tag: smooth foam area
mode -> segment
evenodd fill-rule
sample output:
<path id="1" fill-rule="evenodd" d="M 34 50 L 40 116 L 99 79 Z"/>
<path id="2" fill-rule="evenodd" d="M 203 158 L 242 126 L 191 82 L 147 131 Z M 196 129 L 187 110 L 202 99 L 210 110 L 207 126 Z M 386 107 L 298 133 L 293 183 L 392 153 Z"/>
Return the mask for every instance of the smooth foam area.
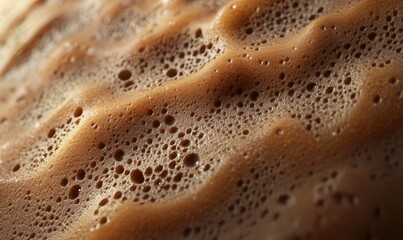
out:
<path id="1" fill-rule="evenodd" d="M 156 1 L 124 0 L 24 0 L 16 4 L 0 1 L 0 239 L 275 239 L 297 240 L 320 239 L 403 239 L 403 209 L 401 188 L 403 179 L 403 6 L 401 0 L 166 0 Z"/>

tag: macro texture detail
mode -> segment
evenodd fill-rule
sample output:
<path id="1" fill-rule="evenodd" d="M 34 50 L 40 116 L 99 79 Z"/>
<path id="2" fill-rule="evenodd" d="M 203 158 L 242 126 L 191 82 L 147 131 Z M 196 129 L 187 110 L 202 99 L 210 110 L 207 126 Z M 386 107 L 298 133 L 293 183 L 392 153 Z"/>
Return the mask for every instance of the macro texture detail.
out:
<path id="1" fill-rule="evenodd" d="M 0 0 L 0 239 L 210 239 L 290 240 L 335 239 L 403 239 L 403 81 L 403 4 L 400 0 L 71 0 Z"/>

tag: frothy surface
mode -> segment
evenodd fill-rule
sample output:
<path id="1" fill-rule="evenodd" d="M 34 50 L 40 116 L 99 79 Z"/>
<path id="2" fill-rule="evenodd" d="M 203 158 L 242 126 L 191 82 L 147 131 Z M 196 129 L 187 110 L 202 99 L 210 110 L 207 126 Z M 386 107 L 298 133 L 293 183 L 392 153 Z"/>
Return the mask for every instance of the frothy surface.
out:
<path id="1" fill-rule="evenodd" d="M 160 1 L 100 0 L 21 0 L 17 5 L 8 0 L 0 3 L 0 239 L 286 239 L 295 240 L 318 239 L 403 239 L 402 169 L 403 145 L 403 5 L 401 0 L 236 0 L 166 0 Z"/>

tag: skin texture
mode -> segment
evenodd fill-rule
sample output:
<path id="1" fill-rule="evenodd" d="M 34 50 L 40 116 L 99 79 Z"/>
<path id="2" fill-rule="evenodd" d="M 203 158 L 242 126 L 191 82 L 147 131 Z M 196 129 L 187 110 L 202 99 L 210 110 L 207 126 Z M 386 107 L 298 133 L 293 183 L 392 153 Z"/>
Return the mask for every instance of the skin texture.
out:
<path id="1" fill-rule="evenodd" d="M 401 187 L 402 180 L 403 132 L 403 6 L 400 0 L 362 0 L 358 1 L 306 0 L 301 1 L 269 0 L 207 1 L 174 0 L 170 1 L 97 1 L 93 0 L 49 1 L 26 0 L 17 5 L 0 2 L 0 40 L 0 239 L 291 239 L 402 239 L 403 209 Z"/>

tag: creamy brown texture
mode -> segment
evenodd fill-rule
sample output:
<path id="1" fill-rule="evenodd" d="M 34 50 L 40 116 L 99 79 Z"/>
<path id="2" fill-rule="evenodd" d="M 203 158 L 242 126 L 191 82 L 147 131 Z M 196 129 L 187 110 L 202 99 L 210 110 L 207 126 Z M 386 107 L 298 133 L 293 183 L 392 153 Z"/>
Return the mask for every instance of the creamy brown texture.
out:
<path id="1" fill-rule="evenodd" d="M 99 0 L 26 0 L 22 1 L 1 0 L 0 8 L 0 239 L 352 239 L 403 239 L 403 170 L 401 164 L 403 153 L 403 0 L 210 0 L 115 1 Z"/>

